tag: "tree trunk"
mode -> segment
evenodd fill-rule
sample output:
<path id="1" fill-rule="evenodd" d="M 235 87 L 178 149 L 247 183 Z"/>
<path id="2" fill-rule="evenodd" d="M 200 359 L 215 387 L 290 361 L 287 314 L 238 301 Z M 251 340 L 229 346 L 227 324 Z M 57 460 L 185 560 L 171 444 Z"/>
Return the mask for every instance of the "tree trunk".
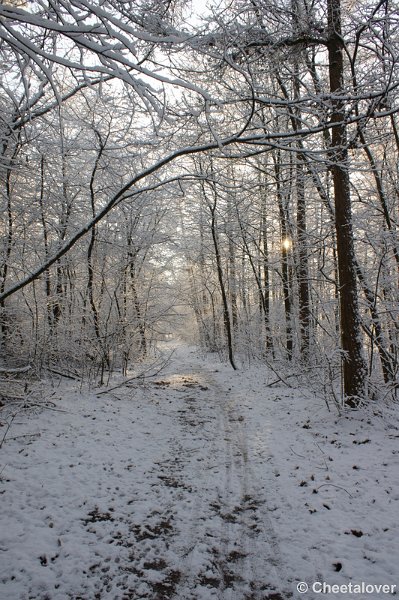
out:
<path id="1" fill-rule="evenodd" d="M 341 339 L 343 355 L 343 381 L 344 403 L 350 407 L 356 407 L 366 394 L 367 367 L 363 353 L 357 291 L 354 246 L 352 223 L 348 155 L 344 105 L 339 95 L 343 90 L 344 79 L 343 46 L 341 30 L 340 0 L 328 0 L 328 15 L 329 37 L 328 48 L 330 89 L 332 96 L 332 109 L 331 122 L 333 126 L 331 140 L 331 158 L 335 201 L 335 223 L 337 239 L 340 309 Z"/>
<path id="2" fill-rule="evenodd" d="M 273 340 L 271 332 L 270 319 L 270 287 L 269 264 L 268 238 L 267 229 L 267 211 L 265 194 L 266 192 L 262 190 L 261 195 L 261 241 L 263 276 L 263 288 L 261 292 L 262 303 L 264 312 L 265 334 L 266 340 L 266 349 L 274 356 Z"/>
<path id="3" fill-rule="evenodd" d="M 8 273 L 10 260 L 14 237 L 14 226 L 11 195 L 12 195 L 11 186 L 12 162 L 6 173 L 5 188 L 5 193 L 7 201 L 7 207 L 6 211 L 7 217 L 7 226 L 5 238 L 4 261 L 0 268 L 0 293 L 3 294 L 5 289 Z M 2 345 L 6 343 L 9 326 L 8 320 L 5 309 L 5 300 L 0 300 L 0 327 L 1 335 L 0 344 Z"/>
<path id="4" fill-rule="evenodd" d="M 288 360 L 292 360 L 293 354 L 292 308 L 291 279 L 290 274 L 289 255 L 292 249 L 292 243 L 288 228 L 288 217 L 286 205 L 282 189 L 283 183 L 281 179 L 280 162 L 280 156 L 278 156 L 275 162 L 275 170 L 277 190 L 277 198 L 279 207 L 279 211 L 281 232 L 281 264 L 283 289 L 284 305 L 286 325 L 286 348 Z"/>
<path id="5" fill-rule="evenodd" d="M 308 361 L 310 346 L 310 324 L 311 320 L 310 309 L 309 279 L 308 266 L 306 211 L 304 176 L 304 170 L 302 161 L 300 155 L 297 156 L 296 173 L 297 201 L 297 225 L 298 265 L 297 273 L 298 283 L 299 316 L 300 330 L 300 343 L 301 357 L 304 362 Z"/>
<path id="6" fill-rule="evenodd" d="M 216 225 L 216 191 L 214 190 L 215 197 L 213 205 L 209 205 L 211 216 L 211 231 L 215 254 L 218 279 L 222 297 L 223 309 L 223 322 L 227 340 L 229 361 L 235 371 L 237 368 L 234 361 L 233 344 L 233 339 L 231 321 L 227 295 L 223 277 L 223 271 L 221 261 Z"/>

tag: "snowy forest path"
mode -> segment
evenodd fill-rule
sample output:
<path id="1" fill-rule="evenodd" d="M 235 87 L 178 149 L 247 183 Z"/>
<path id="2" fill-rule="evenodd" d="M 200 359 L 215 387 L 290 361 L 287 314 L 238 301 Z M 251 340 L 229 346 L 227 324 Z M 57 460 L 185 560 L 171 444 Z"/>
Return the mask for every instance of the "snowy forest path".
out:
<path id="1" fill-rule="evenodd" d="M 152 362 L 146 378 L 126 380 L 116 373 L 108 388 L 91 388 L 71 379 L 33 382 L 26 397 L 9 398 L 0 405 L 0 424 L 3 440 L 0 456 L 0 552 L 3 568 L 0 577 L 0 598 L 10 600 L 264 600 L 299 600 L 295 587 L 323 581 L 345 585 L 358 572 L 356 580 L 395 583 L 397 575 L 398 539 L 397 511 L 399 492 L 397 444 L 399 425 L 393 412 L 371 419 L 369 413 L 339 417 L 328 411 L 324 401 L 307 390 L 275 384 L 276 376 L 261 363 L 234 371 L 214 356 L 200 356 L 197 349 L 175 344 L 172 357 L 173 343 L 168 343 L 155 363 L 164 365 L 160 372 Z M 379 557 L 383 543 L 389 550 L 381 561 Z M 314 600 L 317 596 L 309 591 L 306 598 Z"/>
<path id="2" fill-rule="evenodd" d="M 176 506 L 186 505 L 192 507 L 187 511 L 181 511 L 175 515 L 175 531 L 169 543 L 181 560 L 181 571 L 171 597 L 183 600 L 206 598 L 224 600 L 281 600 L 285 597 L 279 589 L 285 579 L 276 534 L 268 517 L 267 491 L 258 485 L 251 466 L 252 454 L 249 448 L 245 409 L 240 401 L 240 394 L 235 393 L 230 385 L 217 376 L 220 371 L 196 359 L 195 352 L 187 362 L 187 350 L 177 348 L 170 375 L 164 374 L 160 383 L 164 391 L 180 389 L 180 406 L 177 410 L 180 428 L 178 439 L 174 436 L 170 440 L 171 456 L 161 465 L 163 485 L 174 487 L 178 499 Z M 180 466 L 176 482 L 176 464 Z M 276 479 L 271 471 L 270 480 Z"/>

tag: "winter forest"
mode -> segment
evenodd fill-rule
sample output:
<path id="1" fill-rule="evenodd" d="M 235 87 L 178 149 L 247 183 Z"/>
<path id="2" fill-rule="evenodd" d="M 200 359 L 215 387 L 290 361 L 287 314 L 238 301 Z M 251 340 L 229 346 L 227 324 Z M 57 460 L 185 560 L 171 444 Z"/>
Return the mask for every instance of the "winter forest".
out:
<path id="1" fill-rule="evenodd" d="M 7 450 L 27 389 L 49 379 L 103 394 L 115 383 L 120 391 L 134 372 L 168 367 L 167 348 L 175 339 L 198 352 L 222 377 L 212 393 L 217 398 L 230 379 L 255 394 L 306 388 L 326 411 L 326 436 L 339 427 L 333 419 L 345 419 L 344 431 L 357 439 L 356 451 L 367 451 L 362 419 L 383 419 L 377 427 L 381 440 L 387 432 L 387 414 L 397 402 L 399 363 L 399 5 L 397 0 L 7 0 L 0 4 L 0 376 L 1 406 L 10 411 L 2 423 L 0 449 Z M 100 585 L 57 594 L 37 584 L 36 591 L 13 592 L 12 582 L 4 581 L 7 599 L 94 599 L 100 598 L 283 599 L 294 596 L 268 579 L 270 589 L 254 583 L 251 591 L 225 575 L 216 577 L 210 566 L 192 583 L 158 558 L 153 570 L 163 580 L 144 584 L 138 561 L 131 589 L 123 579 L 120 596 L 102 574 Z M 213 383 L 198 376 L 199 365 L 193 353 L 194 378 L 155 380 L 160 395 L 180 398 L 181 384 L 204 394 Z M 227 412 L 232 447 L 242 439 L 243 415 Z M 113 520 L 109 511 L 96 505 L 88 518 L 93 527 Z M 248 492 L 241 494 L 240 514 L 256 514 Z M 303 453 L 326 461 L 323 450 L 296 448 L 294 461 Z M 373 571 L 373 584 L 395 583 L 381 576 L 391 571 Z M 283 439 L 295 419 L 286 405 Z M 302 415 L 305 430 L 314 409 L 309 399 Z M 349 537 L 359 544 L 361 525 L 348 526 Z M 56 404 L 45 403 L 46 419 L 56 419 Z M 350 493 L 339 480 L 334 490 L 343 501 Z M 38 569 L 48 565 L 50 551 L 42 552 Z M 202 425 L 207 419 L 198 407 L 192 413 Z M 140 390 L 150 429 L 152 417 Z M 132 528 L 140 549 L 146 541 Z M 167 527 L 150 530 L 167 538 Z M 39 447 L 27 429 L 29 447 Z M 174 489 L 168 465 L 168 494 Z M 231 520 L 229 539 L 238 540 Z M 173 427 L 165 410 L 164 427 Z M 157 453 L 156 441 L 145 454 Z M 236 481 L 244 481 L 245 464 Z M 254 581 L 265 566 L 254 569 Z M 298 484 L 305 495 L 306 478 Z M 398 558 L 398 544 L 389 552 Z M 295 572 L 286 581 L 300 580 Z"/>

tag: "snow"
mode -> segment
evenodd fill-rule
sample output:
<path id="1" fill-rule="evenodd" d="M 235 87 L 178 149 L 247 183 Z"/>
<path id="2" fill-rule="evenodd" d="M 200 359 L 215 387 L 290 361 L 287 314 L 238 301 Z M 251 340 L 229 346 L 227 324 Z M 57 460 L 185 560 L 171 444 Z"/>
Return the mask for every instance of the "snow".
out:
<path id="1" fill-rule="evenodd" d="M 213 356 L 204 357 L 196 349 L 177 344 L 172 360 L 158 376 L 117 388 L 108 393 L 82 389 L 72 380 L 37 383 L 28 409 L 20 400 L 5 400 L 0 413 L 0 440 L 5 436 L 0 452 L 0 508 L 1 552 L 0 598 L 6 600 L 127 599 L 231 600 L 304 598 L 313 599 L 322 595 L 311 589 L 314 581 L 340 586 L 350 584 L 397 585 L 399 551 L 398 512 L 399 503 L 398 406 L 375 405 L 339 416 L 334 410 L 329 412 L 324 400 L 304 388 L 292 389 L 282 383 L 270 385 L 277 377 L 262 364 L 234 371 Z M 392 597 L 378 592 L 349 595 L 325 593 L 326 598 L 375 598 Z M 297 582 L 306 582 L 311 590 L 304 594 L 297 593 Z"/>

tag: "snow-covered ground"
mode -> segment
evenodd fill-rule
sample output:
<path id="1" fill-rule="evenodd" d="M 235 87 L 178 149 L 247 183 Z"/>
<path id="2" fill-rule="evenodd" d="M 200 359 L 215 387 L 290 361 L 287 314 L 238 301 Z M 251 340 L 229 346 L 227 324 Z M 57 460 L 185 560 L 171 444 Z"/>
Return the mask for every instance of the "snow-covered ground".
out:
<path id="1" fill-rule="evenodd" d="M 266 600 L 330 598 L 391 598 L 373 585 L 399 586 L 399 431 L 397 407 L 376 406 L 340 416 L 327 410 L 324 400 L 307 391 L 271 384 L 277 377 L 261 365 L 234 372 L 214 358 L 203 358 L 192 348 L 177 346 L 170 364 L 155 377 L 102 394 L 80 390 L 76 382 L 64 380 L 44 387 L 38 404 L 46 403 L 48 408 L 24 408 L 16 401 L 5 402 L 0 411 L 0 440 L 7 433 L 0 452 L 0 526 L 0 600 L 163 600 Z M 319 594 L 322 582 L 340 587 Z M 299 583 L 308 584 L 309 590 L 303 595 L 296 590 Z"/>

